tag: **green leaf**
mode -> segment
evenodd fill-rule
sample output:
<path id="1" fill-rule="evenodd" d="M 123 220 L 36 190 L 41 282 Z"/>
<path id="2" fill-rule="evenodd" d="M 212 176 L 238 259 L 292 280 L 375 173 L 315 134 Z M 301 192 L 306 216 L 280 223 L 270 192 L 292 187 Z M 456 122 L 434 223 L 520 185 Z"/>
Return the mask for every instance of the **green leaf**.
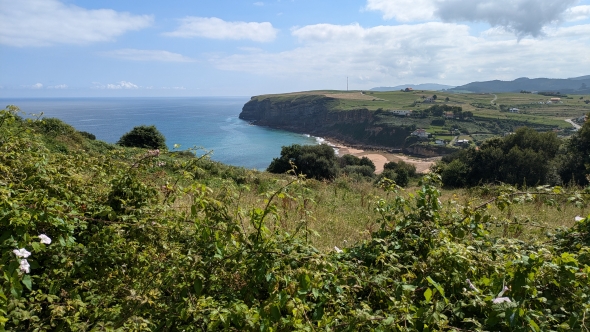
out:
<path id="1" fill-rule="evenodd" d="M 436 282 L 429 276 L 428 278 L 427 276 L 427 281 L 436 288 L 443 297 L 445 301 L 445 303 L 449 303 L 445 296 L 445 294 L 444 290 L 441 285 Z"/>
<path id="2" fill-rule="evenodd" d="M 195 279 L 193 287 L 194 287 L 195 293 L 198 296 L 200 296 L 202 292 L 203 288 L 203 283 L 201 279 L 197 278 L 198 279 Z"/>
<path id="3" fill-rule="evenodd" d="M 432 291 L 429 287 L 424 293 L 424 296 L 426 300 L 426 302 L 430 302 L 433 292 Z"/>
<path id="4" fill-rule="evenodd" d="M 22 283 L 30 290 L 32 290 L 32 280 L 30 276 L 31 275 L 25 275 L 22 280 Z"/>

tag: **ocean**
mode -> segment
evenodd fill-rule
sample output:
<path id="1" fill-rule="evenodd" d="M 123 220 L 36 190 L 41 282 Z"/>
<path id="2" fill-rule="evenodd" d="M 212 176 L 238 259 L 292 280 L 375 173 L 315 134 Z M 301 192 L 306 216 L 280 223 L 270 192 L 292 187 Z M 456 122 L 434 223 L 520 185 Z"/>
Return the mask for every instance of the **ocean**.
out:
<path id="1" fill-rule="evenodd" d="M 176 144 L 181 144 L 181 150 L 199 146 L 199 155 L 207 151 L 213 151 L 210 159 L 232 165 L 262 170 L 266 168 L 274 158 L 280 156 L 281 147 L 292 144 L 311 145 L 321 143 L 322 139 L 270 128 L 255 126 L 238 118 L 243 106 L 249 99 L 248 97 L 196 97 L 194 98 L 50 98 L 42 99 L 4 98 L 0 99 L 0 106 L 15 105 L 28 114 L 39 114 L 43 111 L 43 116 L 57 118 L 73 126 L 78 130 L 92 133 L 100 140 L 115 144 L 122 135 L 138 125 L 154 125 L 166 138 L 166 142 L 170 150 Z"/>

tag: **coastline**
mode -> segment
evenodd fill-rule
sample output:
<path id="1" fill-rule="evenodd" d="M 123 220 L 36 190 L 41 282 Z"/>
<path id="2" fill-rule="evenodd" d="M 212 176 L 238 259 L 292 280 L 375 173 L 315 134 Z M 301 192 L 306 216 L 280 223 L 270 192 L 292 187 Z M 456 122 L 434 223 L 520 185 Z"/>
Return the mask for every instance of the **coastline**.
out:
<path id="1" fill-rule="evenodd" d="M 349 154 L 360 158 L 365 157 L 369 158 L 376 166 L 375 174 L 381 174 L 384 169 L 384 165 L 389 162 L 397 162 L 402 161 L 414 165 L 418 174 L 426 174 L 430 172 L 430 167 L 442 157 L 422 158 L 413 157 L 399 153 L 392 153 L 376 147 L 355 146 L 351 147 L 340 141 L 332 138 L 318 137 L 305 134 L 314 137 L 319 144 L 326 144 L 334 148 L 335 151 L 338 156 Z"/>

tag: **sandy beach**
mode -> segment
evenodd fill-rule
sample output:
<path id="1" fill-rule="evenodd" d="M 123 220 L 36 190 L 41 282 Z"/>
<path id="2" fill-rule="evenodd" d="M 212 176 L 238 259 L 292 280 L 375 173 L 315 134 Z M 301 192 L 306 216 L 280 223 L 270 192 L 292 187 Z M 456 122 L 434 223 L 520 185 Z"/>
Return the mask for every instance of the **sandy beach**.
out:
<path id="1" fill-rule="evenodd" d="M 418 174 L 425 174 L 430 172 L 430 168 L 439 158 L 416 158 L 401 154 L 395 154 L 382 151 L 367 151 L 346 146 L 340 143 L 329 142 L 329 145 L 334 146 L 338 151 L 338 155 L 341 156 L 346 154 L 350 154 L 359 157 L 367 157 L 376 165 L 376 174 L 382 173 L 384 169 L 384 165 L 388 162 L 397 162 L 402 161 L 414 165 Z"/>

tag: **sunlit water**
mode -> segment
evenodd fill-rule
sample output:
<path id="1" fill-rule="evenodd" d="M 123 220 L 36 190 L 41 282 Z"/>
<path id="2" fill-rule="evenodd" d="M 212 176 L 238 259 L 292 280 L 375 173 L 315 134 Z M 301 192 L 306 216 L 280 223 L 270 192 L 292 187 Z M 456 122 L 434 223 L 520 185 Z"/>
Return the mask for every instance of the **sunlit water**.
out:
<path id="1" fill-rule="evenodd" d="M 98 139 L 114 144 L 122 135 L 138 125 L 154 125 L 164 134 L 168 146 L 171 150 L 174 144 L 180 144 L 182 150 L 196 146 L 213 151 L 211 159 L 232 165 L 260 169 L 265 169 L 274 158 L 279 156 L 282 146 L 294 144 L 317 144 L 321 139 L 269 128 L 254 126 L 238 118 L 243 106 L 249 99 L 245 97 L 204 97 L 200 98 L 63 98 L 41 99 L 0 99 L 0 106 L 14 104 L 24 112 L 37 114 L 43 112 L 45 117 L 53 117 L 58 118 L 71 125 L 78 130 L 93 133 Z"/>

